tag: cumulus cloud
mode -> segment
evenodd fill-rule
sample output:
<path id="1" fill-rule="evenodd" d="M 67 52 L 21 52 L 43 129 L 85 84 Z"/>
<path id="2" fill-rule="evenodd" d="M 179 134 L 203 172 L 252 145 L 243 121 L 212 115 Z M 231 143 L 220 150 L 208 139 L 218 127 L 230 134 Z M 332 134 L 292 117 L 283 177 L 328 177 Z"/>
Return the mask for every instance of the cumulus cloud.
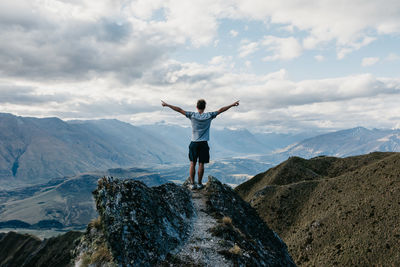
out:
<path id="1" fill-rule="evenodd" d="M 98 76 L 111 75 L 125 82 L 138 78 L 148 69 L 166 59 L 177 47 L 189 44 L 196 47 L 214 44 L 218 31 L 218 21 L 222 19 L 240 19 L 266 21 L 271 24 L 278 24 L 285 28 L 303 31 L 306 35 L 302 45 L 308 50 L 330 41 L 336 42 L 338 58 L 343 58 L 347 54 L 373 42 L 376 34 L 391 34 L 400 32 L 400 5 L 398 1 L 390 1 L 383 4 L 370 0 L 345 2 L 327 1 L 323 5 L 304 0 L 295 2 L 287 0 L 276 3 L 258 0 L 246 1 L 239 0 L 235 1 L 209 0 L 184 2 L 176 0 L 139 0 L 123 2 L 108 0 L 99 2 L 91 0 L 66 2 L 67 1 L 36 1 L 17 0 L 0 2 L 0 74 L 4 77 L 13 76 L 28 79 L 91 79 Z M 268 61 L 296 58 L 301 52 L 301 44 L 291 37 L 281 38 L 269 36 L 263 41 L 271 55 L 264 58 Z M 245 57 L 255 52 L 259 46 L 256 42 L 243 43 L 239 51 L 239 57 Z M 231 30 L 232 36 L 236 36 L 238 32 Z"/>
<path id="2" fill-rule="evenodd" d="M 262 40 L 252 42 L 246 39 L 242 40 L 239 49 L 239 57 L 244 58 L 260 50 L 265 50 L 268 55 L 263 58 L 264 61 L 289 60 L 299 57 L 302 53 L 302 46 L 296 38 L 292 37 L 282 38 L 283 37 L 272 36 L 264 36 Z"/>
<path id="3" fill-rule="evenodd" d="M 100 2 L 87 0 L 78 2 L 52 1 L 27 1 L 17 0 L 9 2 L 3 0 L 0 4 L 0 30 L 1 34 L 0 51 L 0 74 L 4 77 L 20 77 L 26 79 L 44 80 L 53 79 L 92 79 L 98 76 L 110 75 L 124 82 L 128 82 L 141 76 L 143 72 L 162 60 L 179 45 L 183 45 L 188 41 L 195 46 L 209 44 L 215 36 L 217 31 L 217 18 L 221 9 L 218 2 L 212 1 L 208 4 L 176 1 L 132 1 L 128 4 L 108 0 Z M 163 11 L 163 15 L 158 18 L 153 18 L 154 12 Z"/>
<path id="4" fill-rule="evenodd" d="M 338 78 L 296 81 L 290 80 L 287 71 L 283 70 L 265 75 L 243 74 L 230 73 L 218 66 L 209 71 L 207 66 L 197 65 L 176 69 L 165 66 L 168 70 L 165 75 L 172 77 L 179 75 L 189 76 L 184 80 L 177 79 L 177 83 L 171 84 L 167 88 L 175 88 L 165 95 L 165 100 L 188 109 L 193 109 L 196 98 L 206 98 L 211 111 L 238 99 L 242 100 L 240 108 L 234 112 L 227 112 L 222 120 L 216 121 L 216 125 L 222 127 L 230 126 L 239 127 L 245 126 L 253 129 L 266 127 L 270 130 L 316 129 L 320 128 L 335 129 L 360 125 L 368 127 L 382 127 L 392 125 L 395 121 L 390 114 L 395 114 L 399 109 L 395 102 L 400 100 L 400 80 L 378 78 L 370 74 L 355 75 Z M 184 123 L 176 113 L 163 114 L 163 120 L 170 121 L 174 123 Z M 197 78 L 199 74 L 211 72 L 215 74 L 205 83 Z M 378 102 L 390 99 L 388 106 L 384 107 Z M 134 120 L 137 124 L 141 122 L 140 116 L 135 116 Z M 383 120 L 375 120 L 381 113 L 385 115 Z M 347 114 L 345 118 L 339 114 Z M 370 106 L 364 106 L 367 102 Z"/>
<path id="5" fill-rule="evenodd" d="M 8 96 L 6 105 L 1 106 L 3 111 L 24 115 L 43 116 L 48 115 L 66 118 L 116 118 L 138 124 L 156 122 L 161 120 L 185 125 L 186 121 L 176 113 L 161 109 L 160 99 L 188 110 L 194 110 L 196 99 L 205 98 L 208 102 L 208 110 L 215 110 L 240 98 L 241 104 L 234 112 L 228 112 L 215 121 L 215 127 L 246 127 L 252 129 L 283 131 L 324 128 L 335 129 L 360 125 L 368 127 L 392 127 L 397 122 L 393 115 L 400 112 L 398 105 L 400 98 L 400 80 L 391 78 L 378 78 L 370 74 L 362 74 L 337 78 L 296 81 L 291 80 L 288 72 L 284 69 L 263 75 L 231 72 L 228 64 L 205 65 L 197 63 L 185 63 L 174 60 L 170 60 L 145 72 L 135 85 L 118 84 L 119 88 L 107 79 L 87 82 L 83 85 L 79 83 L 74 84 L 66 83 L 58 86 L 57 90 L 66 96 L 51 95 L 52 86 L 38 89 L 35 85 L 14 86 L 10 89 L 2 83 L 2 94 Z M 218 58 L 216 62 L 222 63 L 224 59 Z M 346 114 L 345 118 L 339 114 Z"/>
<path id="6" fill-rule="evenodd" d="M 35 105 L 41 105 L 52 102 L 56 103 L 60 103 L 65 102 L 71 99 L 70 95 L 61 93 L 62 94 L 54 94 L 42 93 L 36 88 L 32 86 L 25 86 L 17 85 L 10 83 L 0 83 L 0 92 L 1 96 L 0 101 L 1 104 L 7 104 L 28 105 L 26 106 Z"/>
<path id="7" fill-rule="evenodd" d="M 251 42 L 247 40 L 242 40 L 241 45 L 239 48 L 239 57 L 243 58 L 248 56 L 254 53 L 258 50 L 258 46 L 259 46 L 258 42 Z"/>
<path id="8" fill-rule="evenodd" d="M 376 38 L 367 36 L 368 37 L 364 37 L 361 41 L 355 41 L 346 45 L 342 45 L 338 46 L 337 51 L 337 57 L 338 59 L 342 59 L 348 54 L 354 51 L 358 50 L 363 47 L 367 45 L 376 40 Z"/>
<path id="9" fill-rule="evenodd" d="M 364 67 L 366 67 L 374 65 L 380 60 L 379 57 L 366 57 L 362 59 L 361 65 Z"/>
<path id="10" fill-rule="evenodd" d="M 303 43 L 306 49 L 312 49 L 330 42 L 334 42 L 338 50 L 338 58 L 343 58 L 346 54 L 370 43 L 375 40 L 373 31 L 379 34 L 391 34 L 400 32 L 400 20 L 398 20 L 400 13 L 400 3 L 397 1 L 387 1 L 383 4 L 374 0 L 340 1 L 324 1 L 322 5 L 319 1 L 310 1 L 306 0 L 296 1 L 285 0 L 277 2 L 258 0 L 251 1 L 237 1 L 237 13 L 245 17 L 262 20 L 268 17 L 271 24 L 281 24 L 293 27 L 308 34 Z"/>
<path id="11" fill-rule="evenodd" d="M 141 73 L 166 53 L 168 48 L 151 43 L 151 34 L 138 31 L 130 21 L 120 21 L 111 15 L 116 12 L 115 8 L 101 5 L 96 8 L 91 1 L 89 7 L 85 7 L 86 1 L 80 5 L 76 2 L 72 4 L 64 2 L 17 1 L 12 4 L 5 2 L 0 3 L 0 10 L 9 12 L 7 16 L 0 20 L 0 28 L 3 40 L 0 44 L 0 74 L 4 77 L 11 76 L 36 80 L 59 79 L 87 79 L 106 74 L 112 74 L 124 80 L 140 77 Z M 108 11 L 111 17 L 103 17 Z"/>
<path id="12" fill-rule="evenodd" d="M 283 38 L 272 36 L 265 36 L 261 43 L 267 48 L 265 49 L 273 54 L 265 57 L 263 60 L 267 61 L 284 60 L 288 60 L 293 59 L 300 56 L 302 52 L 302 48 L 300 44 L 297 39 L 293 37 Z"/>

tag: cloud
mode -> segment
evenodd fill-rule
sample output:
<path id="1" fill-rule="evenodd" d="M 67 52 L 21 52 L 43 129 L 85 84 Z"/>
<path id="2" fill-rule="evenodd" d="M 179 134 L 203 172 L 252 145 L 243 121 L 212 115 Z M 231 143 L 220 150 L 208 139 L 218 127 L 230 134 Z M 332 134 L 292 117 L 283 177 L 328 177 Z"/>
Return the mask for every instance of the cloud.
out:
<path id="1" fill-rule="evenodd" d="M 50 85 L 38 88 L 35 83 L 21 85 L 2 82 L 1 93 L 6 96 L 6 103 L 2 106 L 1 111 L 14 113 L 19 115 L 42 116 L 58 116 L 64 119 L 115 118 L 138 124 L 145 124 L 162 120 L 174 123 L 185 125 L 186 120 L 178 114 L 161 108 L 160 99 L 181 107 L 186 110 L 193 110 L 197 99 L 204 98 L 208 101 L 208 110 L 215 110 L 240 98 L 241 105 L 233 111 L 228 112 L 215 121 L 215 127 L 233 127 L 275 131 L 297 131 L 303 129 L 315 129 L 322 128 L 337 129 L 359 125 L 370 127 L 393 127 L 397 122 L 393 115 L 400 112 L 398 105 L 400 98 L 400 80 L 391 78 L 378 78 L 370 74 L 355 75 L 336 78 L 295 81 L 291 80 L 287 71 L 283 69 L 263 75 L 247 73 L 237 73 L 230 71 L 229 58 L 218 58 L 215 65 L 182 62 L 170 60 L 145 72 L 135 84 L 116 84 L 108 79 L 89 81 L 83 84 L 79 82 Z M 340 114 L 347 114 L 343 118 Z"/>
<path id="2" fill-rule="evenodd" d="M 302 48 L 299 42 L 293 37 L 283 38 L 272 36 L 265 36 L 261 43 L 262 45 L 266 47 L 267 51 L 272 52 L 272 55 L 264 57 L 264 61 L 287 60 L 293 59 L 300 56 L 302 52 Z"/>
<path id="3" fill-rule="evenodd" d="M 10 83 L 0 83 L 0 92 L 1 96 L 0 101 L 1 104 L 10 104 L 25 105 L 29 106 L 34 105 L 41 105 L 52 102 L 58 103 L 67 102 L 71 97 L 67 94 L 59 93 L 61 94 L 50 94 L 42 93 L 36 88 L 32 86 L 23 86 L 17 85 Z"/>
<path id="4" fill-rule="evenodd" d="M 221 64 L 225 61 L 224 56 L 216 56 L 212 58 L 209 62 L 209 64 L 216 65 Z"/>
<path id="5" fill-rule="evenodd" d="M 63 2 L 47 2 L 42 5 L 33 1 L 25 5 L 25 1 L 17 1 L 15 5 L 2 2 L 0 9 L 5 10 L 10 7 L 8 15 L 0 20 L 0 30 L 4 41 L 0 42 L 0 74 L 4 77 L 19 77 L 31 80 L 66 79 L 73 80 L 90 79 L 99 75 L 112 75 L 126 81 L 140 77 L 143 71 L 157 62 L 170 49 L 164 46 L 152 44 L 151 33 L 138 31 L 130 21 L 111 18 L 115 8 L 106 9 L 101 3 L 98 7 L 94 7 L 92 2 L 88 2 L 93 10 L 87 10 L 84 1 L 80 6 L 77 2 L 70 4 Z M 103 17 L 107 11 L 110 17 Z M 83 13 L 78 16 L 74 13 Z"/>
<path id="6" fill-rule="evenodd" d="M 362 59 L 361 65 L 364 67 L 368 67 L 376 64 L 380 60 L 379 57 L 366 57 Z"/>
<path id="7" fill-rule="evenodd" d="M 259 49 L 258 46 L 259 46 L 258 42 L 251 42 L 247 40 L 242 40 L 241 45 L 239 48 L 239 57 L 242 58 L 246 57 L 254 53 Z"/>
<path id="8" fill-rule="evenodd" d="M 183 2 L 176 0 L 141 0 L 122 2 L 106 0 L 100 2 L 91 0 L 77 1 L 36 1 L 16 0 L 0 2 L 0 76 L 5 77 L 17 77 L 29 80 L 88 80 L 107 75 L 128 83 L 141 77 L 144 72 L 168 58 L 172 52 L 187 45 L 194 47 L 209 46 L 217 41 L 219 21 L 223 19 L 267 22 L 295 32 L 300 31 L 306 36 L 302 44 L 305 49 L 312 49 L 330 42 L 336 43 L 338 59 L 344 58 L 347 54 L 373 42 L 378 34 L 396 34 L 400 32 L 400 5 L 398 1 L 388 1 L 383 5 L 373 0 L 355 1 L 339 3 L 334 1 L 317 4 L 304 0 L 295 2 L 287 0 L 276 3 L 258 0 L 247 1 L 239 0 L 235 1 L 211 0 Z M 264 58 L 268 61 L 294 59 L 301 54 L 302 47 L 293 37 L 268 37 L 263 41 L 271 55 Z M 261 46 L 255 42 L 243 43 L 239 50 L 239 56 L 243 58 L 252 54 Z M 237 32 L 233 30 L 229 32 L 235 36 Z"/>
<path id="9" fill-rule="evenodd" d="M 344 46 L 345 45 L 338 46 L 337 51 L 337 57 L 338 59 L 342 59 L 348 54 L 354 51 L 358 50 L 367 45 L 371 43 L 377 39 L 374 37 L 367 37 L 369 36 L 365 37 L 361 40 L 359 41 L 355 41 Z"/>
<path id="10" fill-rule="evenodd" d="M 283 69 L 279 71 L 265 75 L 259 75 L 227 72 L 226 66 L 219 65 L 212 68 L 206 65 L 171 62 L 163 66 L 165 77 L 177 77 L 174 82 L 156 84 L 150 90 L 159 92 L 161 98 L 166 101 L 180 106 L 185 109 L 193 109 L 195 100 L 199 98 L 206 98 L 209 104 L 208 109 L 214 110 L 238 99 L 242 101 L 239 109 L 233 112 L 227 112 L 216 125 L 220 127 L 243 127 L 264 129 L 262 125 L 270 125 L 269 129 L 292 130 L 306 129 L 352 127 L 360 124 L 372 127 L 387 126 L 394 122 L 389 115 L 396 110 L 395 100 L 400 101 L 400 79 L 377 78 L 370 74 L 364 74 L 327 79 L 305 80 L 296 82 L 289 79 L 288 73 Z M 186 123 L 174 113 L 166 113 L 159 118 L 174 123 Z M 146 123 L 152 111 L 145 114 L 136 114 L 132 120 L 136 123 Z M 385 100 L 391 98 L 389 107 L 379 105 L 379 100 Z M 156 121 L 160 114 L 156 107 L 151 121 Z M 385 114 L 385 120 L 379 122 L 375 119 L 380 113 Z M 374 103 L 367 107 L 363 107 L 367 103 Z M 345 118 L 337 114 L 347 114 Z M 206 75 L 207 79 L 198 79 Z M 143 84 L 149 84 L 145 80 Z M 158 103 L 156 99 L 152 100 Z"/>
<path id="11" fill-rule="evenodd" d="M 400 56 L 394 53 L 390 53 L 385 59 L 387 61 L 396 61 L 400 60 Z"/>
<path id="12" fill-rule="evenodd" d="M 2 40 L 0 44 L 0 75 L 4 77 L 19 77 L 28 80 L 88 80 L 107 75 L 118 79 L 122 82 L 130 82 L 140 77 L 145 71 L 166 58 L 170 52 L 189 41 L 194 47 L 208 44 L 215 38 L 217 31 L 217 18 L 222 8 L 218 2 L 211 1 L 206 5 L 202 3 L 184 3 L 177 1 L 132 1 L 128 3 L 119 3 L 112 0 L 107 0 L 100 2 L 87 0 L 78 2 L 52 1 L 25 1 L 17 0 L 10 2 L 4 1 L 0 3 L 0 31 Z M 153 17 L 157 11 L 163 12 L 157 19 Z"/>
<path id="13" fill-rule="evenodd" d="M 188 109 L 192 108 L 196 98 L 208 98 L 210 110 L 240 99 L 242 105 L 234 112 L 229 112 L 216 124 L 221 126 L 268 127 L 282 130 L 306 128 L 354 126 L 360 124 L 374 127 L 396 125 L 393 114 L 399 114 L 399 79 L 375 77 L 371 74 L 350 75 L 331 79 L 303 80 L 292 81 L 287 70 L 271 72 L 273 68 L 280 69 L 280 65 L 268 64 L 269 68 L 254 73 L 234 67 L 234 61 L 227 50 L 220 54 L 208 53 L 214 46 L 224 50 L 225 40 L 218 34 L 226 21 L 232 22 L 243 26 L 247 40 L 227 38 L 240 59 L 248 67 L 255 68 L 262 63 L 249 58 L 257 53 L 267 61 L 281 61 L 294 59 L 306 54 L 304 50 L 316 49 L 319 54 L 333 48 L 339 60 L 367 46 L 383 35 L 395 35 L 400 33 L 400 1 L 387 1 L 383 4 L 374 0 L 338 1 L 301 1 L 223 0 L 182 1 L 172 0 L 96 1 L 92 0 L 72 1 L 37 1 L 16 0 L 0 2 L 0 73 L 1 111 L 34 116 L 59 116 L 63 118 L 84 118 L 113 117 L 138 123 L 161 119 L 181 122 L 181 118 L 160 108 L 159 100 L 163 99 Z M 253 35 L 253 22 L 260 23 L 277 36 Z M 399 60 L 397 54 L 392 54 L 381 61 Z M 202 57 L 201 61 L 195 62 L 186 54 Z M 240 36 L 232 29 L 231 37 Z M 322 55 L 316 55 L 315 60 L 323 60 Z M 180 61 L 173 57 L 183 54 Z M 367 65 L 375 60 L 365 59 Z"/>
<path id="14" fill-rule="evenodd" d="M 260 0 L 246 1 L 237 1 L 237 15 L 242 17 L 263 20 L 268 19 L 270 24 L 280 24 L 294 27 L 294 28 L 307 34 L 303 44 L 305 49 L 312 49 L 330 42 L 335 42 L 338 52 L 338 58 L 342 58 L 348 53 L 368 44 L 372 42 L 377 34 L 396 34 L 400 32 L 400 20 L 398 20 L 400 12 L 400 3 L 397 1 L 386 1 L 384 5 L 373 0 L 342 1 L 325 1 L 321 4 L 320 2 L 303 0 L 293 2 L 289 0 L 274 2 Z"/>
<path id="15" fill-rule="evenodd" d="M 230 30 L 230 32 L 229 32 L 232 37 L 237 37 L 239 33 L 238 32 L 234 30 Z"/>
<path id="16" fill-rule="evenodd" d="M 317 55 L 313 57 L 319 62 L 323 61 L 325 58 L 325 57 L 321 55 Z"/>
<path id="17" fill-rule="evenodd" d="M 242 74 L 229 73 L 218 67 L 212 70 L 214 76 L 206 83 L 190 78 L 183 83 L 172 84 L 168 87 L 167 101 L 189 109 L 193 108 L 191 104 L 196 99 L 201 97 L 208 100 L 210 110 L 216 109 L 237 99 L 241 99 L 241 105 L 238 110 L 224 114 L 224 118 L 215 123 L 218 127 L 247 127 L 253 129 L 264 129 L 285 131 L 316 128 L 337 129 L 359 125 L 370 127 L 392 127 L 395 120 L 389 115 L 399 109 L 395 103 L 400 100 L 400 80 L 377 78 L 370 74 L 365 74 L 326 79 L 295 81 L 290 80 L 286 71 L 282 70 L 266 75 Z M 195 78 L 201 69 L 208 69 L 207 66 L 196 65 L 194 71 L 189 68 L 179 69 L 180 75 L 184 73 Z M 171 112 L 169 117 L 164 113 L 162 119 L 176 123 L 185 123 L 180 117 Z M 390 98 L 388 106 L 379 104 L 379 101 L 385 101 Z M 133 120 L 137 123 L 141 122 L 140 115 Z M 385 114 L 383 120 L 377 120 L 380 114 Z M 347 113 L 346 117 L 338 115 Z M 192 80 L 190 84 L 185 83 Z M 174 93 L 171 87 L 175 88 Z"/>

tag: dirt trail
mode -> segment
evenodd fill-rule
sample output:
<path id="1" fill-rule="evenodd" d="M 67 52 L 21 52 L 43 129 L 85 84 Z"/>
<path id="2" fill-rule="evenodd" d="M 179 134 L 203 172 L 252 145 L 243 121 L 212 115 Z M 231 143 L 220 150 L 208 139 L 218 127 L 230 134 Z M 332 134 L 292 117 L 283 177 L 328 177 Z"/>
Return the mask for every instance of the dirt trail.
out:
<path id="1" fill-rule="evenodd" d="M 192 198 L 196 214 L 193 220 L 191 235 L 188 240 L 175 256 L 177 257 L 202 266 L 230 266 L 228 262 L 218 251 L 223 249 L 221 246 L 222 239 L 211 235 L 209 229 L 217 225 L 217 221 L 205 212 L 206 208 L 206 197 L 203 192 L 203 190 L 192 191 Z"/>

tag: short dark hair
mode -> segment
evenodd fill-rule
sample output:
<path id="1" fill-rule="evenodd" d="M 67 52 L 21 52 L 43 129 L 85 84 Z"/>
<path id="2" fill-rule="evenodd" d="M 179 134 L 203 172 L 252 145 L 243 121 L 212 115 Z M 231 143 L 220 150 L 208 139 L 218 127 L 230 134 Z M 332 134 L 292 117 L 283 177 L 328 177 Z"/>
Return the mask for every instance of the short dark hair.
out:
<path id="1" fill-rule="evenodd" d="M 206 106 L 206 101 L 203 99 L 199 99 L 197 102 L 197 108 L 200 110 L 204 110 Z"/>

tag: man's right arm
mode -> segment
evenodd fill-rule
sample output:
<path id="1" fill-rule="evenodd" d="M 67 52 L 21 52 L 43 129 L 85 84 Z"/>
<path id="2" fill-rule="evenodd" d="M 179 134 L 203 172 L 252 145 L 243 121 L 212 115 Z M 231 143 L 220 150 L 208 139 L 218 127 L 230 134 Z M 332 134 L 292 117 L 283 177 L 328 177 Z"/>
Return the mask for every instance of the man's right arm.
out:
<path id="1" fill-rule="evenodd" d="M 175 111 L 180 113 L 185 116 L 186 116 L 186 112 L 182 109 L 179 107 L 168 104 L 165 102 L 161 100 L 162 103 L 161 103 L 163 107 L 168 107 Z"/>

